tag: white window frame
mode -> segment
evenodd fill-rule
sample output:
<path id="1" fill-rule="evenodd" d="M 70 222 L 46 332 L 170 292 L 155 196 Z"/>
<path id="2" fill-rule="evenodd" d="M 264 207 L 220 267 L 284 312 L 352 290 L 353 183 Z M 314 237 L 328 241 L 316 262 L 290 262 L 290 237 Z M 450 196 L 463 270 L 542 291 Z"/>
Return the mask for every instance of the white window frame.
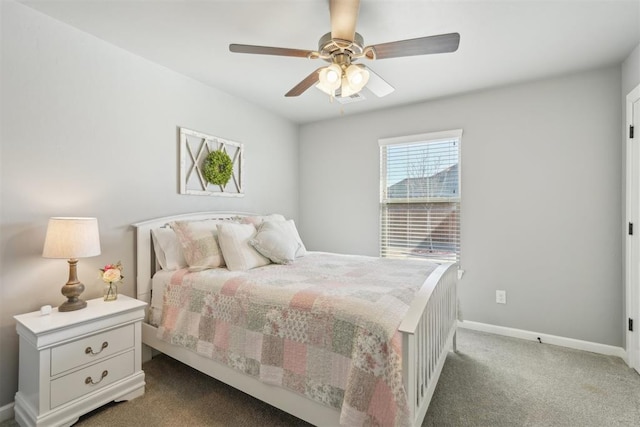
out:
<path id="1" fill-rule="evenodd" d="M 451 203 L 451 198 L 439 198 L 435 197 L 408 199 L 395 199 L 392 201 L 386 199 L 387 175 L 387 166 L 385 159 L 384 151 L 388 146 L 395 145 L 406 145 L 442 142 L 457 140 L 458 146 L 458 195 L 457 199 L 458 207 L 458 234 L 460 231 L 460 210 L 462 199 L 462 190 L 461 173 L 462 167 L 461 156 L 462 136 L 463 132 L 462 129 L 451 130 L 388 138 L 379 139 L 380 153 L 380 175 L 379 179 L 380 189 L 379 222 L 379 230 L 380 234 L 379 243 L 380 256 L 389 256 L 386 249 L 387 247 L 385 236 L 384 211 L 387 205 L 394 203 L 429 203 L 446 202 Z M 430 256 L 425 258 L 438 262 L 451 262 L 454 260 L 448 259 L 442 259 Z M 458 245 L 456 253 L 455 261 L 460 263 L 460 237 L 458 236 Z M 400 256 L 396 254 L 392 257 L 415 258 L 423 259 L 426 257 L 418 256 L 404 255 Z"/>

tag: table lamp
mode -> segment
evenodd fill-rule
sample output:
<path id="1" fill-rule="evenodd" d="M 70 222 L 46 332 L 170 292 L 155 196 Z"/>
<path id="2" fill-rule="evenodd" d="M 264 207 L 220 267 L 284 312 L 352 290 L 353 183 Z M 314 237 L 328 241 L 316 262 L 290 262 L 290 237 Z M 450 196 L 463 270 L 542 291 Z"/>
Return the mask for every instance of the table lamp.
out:
<path id="1" fill-rule="evenodd" d="M 77 278 L 77 268 L 78 258 L 90 257 L 100 255 L 100 245 L 98 223 L 96 218 L 69 217 L 53 217 L 49 219 L 42 257 L 68 259 L 69 267 L 69 278 L 67 283 L 63 286 L 61 292 L 68 299 L 58 307 L 58 311 L 62 312 L 78 310 L 86 307 L 87 302 L 79 298 L 85 287 Z"/>

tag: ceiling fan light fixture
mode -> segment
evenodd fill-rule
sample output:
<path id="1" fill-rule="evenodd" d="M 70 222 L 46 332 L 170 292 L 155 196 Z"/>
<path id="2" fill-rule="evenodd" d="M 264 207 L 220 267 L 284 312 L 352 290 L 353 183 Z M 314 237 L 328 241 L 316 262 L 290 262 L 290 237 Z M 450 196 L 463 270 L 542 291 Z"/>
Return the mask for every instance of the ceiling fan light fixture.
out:
<path id="1" fill-rule="evenodd" d="M 345 72 L 345 76 L 348 86 L 356 92 L 360 91 L 367 83 L 369 79 L 369 72 L 364 68 L 355 64 L 351 64 L 347 68 Z"/>
<path id="2" fill-rule="evenodd" d="M 317 85 L 318 88 L 329 95 L 334 96 L 337 89 L 340 88 L 342 81 L 341 74 L 342 76 L 342 71 L 341 67 L 337 64 L 332 64 L 320 70 L 319 75 L 319 82 Z"/>
<path id="3" fill-rule="evenodd" d="M 355 90 L 349 83 L 346 76 L 344 76 L 342 80 L 342 83 L 340 91 L 339 96 L 343 98 L 352 97 L 350 96 L 354 95 L 359 92 L 359 90 Z"/>
<path id="4" fill-rule="evenodd" d="M 332 65 L 326 68 L 326 74 L 325 72 L 326 82 L 329 84 L 335 84 L 340 81 L 341 74 L 341 70 L 339 66 L 336 64 L 332 64 Z"/>

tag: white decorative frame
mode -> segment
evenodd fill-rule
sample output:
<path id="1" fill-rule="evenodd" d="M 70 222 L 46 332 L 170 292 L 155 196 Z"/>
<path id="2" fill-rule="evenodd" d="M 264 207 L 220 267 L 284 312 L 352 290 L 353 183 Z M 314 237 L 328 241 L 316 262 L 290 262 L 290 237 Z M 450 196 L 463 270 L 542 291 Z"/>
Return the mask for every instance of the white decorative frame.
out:
<path id="1" fill-rule="evenodd" d="M 232 141 L 184 128 L 180 128 L 180 136 L 179 140 L 180 146 L 180 166 L 179 189 L 180 194 L 197 195 L 209 195 L 239 197 L 244 197 L 243 179 L 244 159 L 244 148 L 242 143 Z M 233 161 L 233 169 L 230 181 L 225 186 L 215 185 L 207 182 L 203 175 L 202 170 L 203 163 L 208 154 L 217 150 L 224 150 Z"/>

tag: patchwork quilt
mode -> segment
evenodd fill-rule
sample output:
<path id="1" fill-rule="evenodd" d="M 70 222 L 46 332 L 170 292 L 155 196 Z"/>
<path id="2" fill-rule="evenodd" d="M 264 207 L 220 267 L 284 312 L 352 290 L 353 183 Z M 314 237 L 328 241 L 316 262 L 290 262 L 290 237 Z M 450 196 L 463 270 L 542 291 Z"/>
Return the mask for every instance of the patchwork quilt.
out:
<path id="1" fill-rule="evenodd" d="M 406 395 L 402 382 L 401 338 L 397 328 L 406 313 L 414 295 L 437 264 L 416 260 L 395 260 L 312 252 L 288 265 L 273 264 L 243 272 L 233 272 L 220 268 L 196 272 L 177 270 L 165 292 L 161 324 L 157 333 L 160 338 L 216 360 L 265 382 L 286 388 L 341 411 L 341 425 L 404 425 L 409 422 Z"/>

